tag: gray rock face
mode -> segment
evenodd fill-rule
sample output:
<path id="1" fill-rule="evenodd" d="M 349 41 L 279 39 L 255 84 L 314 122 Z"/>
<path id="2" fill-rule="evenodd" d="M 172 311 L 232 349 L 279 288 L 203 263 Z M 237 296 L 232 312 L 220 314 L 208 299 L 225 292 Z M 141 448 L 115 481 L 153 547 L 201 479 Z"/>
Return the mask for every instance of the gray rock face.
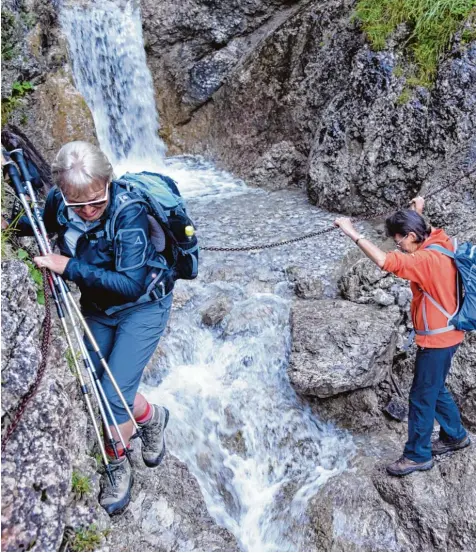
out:
<path id="1" fill-rule="evenodd" d="M 60 147 L 65 143 L 74 140 L 84 140 L 96 143 L 94 124 L 90 111 L 83 98 L 74 87 L 71 72 L 67 61 L 68 56 L 65 38 L 61 32 L 58 20 L 58 9 L 53 0 L 27 0 L 19 2 L 9 0 L 3 4 L 2 24 L 5 40 L 2 46 L 2 98 L 5 102 L 7 117 L 1 122 L 9 130 L 18 130 L 30 138 L 39 152 L 49 163 L 53 160 Z M 19 96 L 13 89 L 14 82 L 22 84 L 26 82 L 32 84 L 34 89 Z"/>
<path id="2" fill-rule="evenodd" d="M 403 28 L 390 40 L 388 50 L 372 52 L 352 14 L 354 2 L 335 0 L 290 3 L 264 2 L 209 5 L 197 0 L 187 0 L 178 12 L 165 3 L 158 6 L 150 0 L 143 2 L 144 29 L 148 47 L 148 59 L 156 84 L 159 111 L 164 124 L 163 135 L 174 152 L 205 153 L 257 186 L 274 187 L 306 182 L 311 202 L 334 210 L 357 213 L 405 204 L 418 190 L 453 182 L 475 163 L 476 79 L 476 43 L 465 45 L 456 37 L 452 54 L 441 64 L 434 88 L 409 87 L 404 76 L 409 67 L 402 49 L 409 33 Z M 453 187 L 447 206 L 459 201 L 465 192 L 474 211 L 474 177 L 465 179 Z"/>
<path id="3" fill-rule="evenodd" d="M 75 529 L 95 523 L 100 531 L 106 528 L 108 518 L 95 500 L 99 491 L 95 460 L 85 454 L 90 446 L 87 416 L 83 409 L 77 385 L 64 357 L 66 344 L 54 328 L 46 373 L 36 395 L 27 406 L 19 425 L 2 452 L 2 548 L 6 551 L 51 551 L 60 548 L 66 526 Z M 36 287 L 28 274 L 28 266 L 16 260 L 2 263 L 2 432 L 5 430 L 18 404 L 36 378 L 40 359 L 40 332 L 44 311 L 38 304 L 36 298 Z M 72 476 L 73 470 L 89 479 L 91 491 L 79 500 L 72 491 Z"/>
<path id="4" fill-rule="evenodd" d="M 288 372 L 291 382 L 298 392 L 323 398 L 358 389 L 376 385 L 387 376 L 394 355 L 397 331 L 396 326 L 400 318 L 399 309 L 380 309 L 368 306 L 361 306 L 347 301 L 316 301 L 308 300 L 295 302 L 292 312 L 293 348 Z"/>
<path id="5" fill-rule="evenodd" d="M 95 437 L 75 378 L 65 361 L 66 345 L 58 328 L 54 325 L 46 373 L 36 395 L 28 405 L 17 429 L 2 452 L 2 549 L 6 551 L 57 551 L 61 547 L 78 547 L 74 540 L 76 531 L 95 525 L 99 542 L 104 546 L 104 532 L 110 525 L 110 519 L 98 504 L 100 474 L 94 457 Z M 140 456 L 140 444 L 135 444 L 137 451 L 134 460 L 135 485 L 133 489 L 133 502 L 126 512 L 114 521 L 109 540 L 116 550 L 122 550 L 126 543 L 129 551 L 236 551 L 236 541 L 229 533 L 217 525 L 209 515 L 198 484 L 185 465 L 168 454 L 161 469 L 152 470 L 145 467 Z M 36 378 L 40 357 L 40 331 L 45 310 L 37 304 L 35 285 L 29 276 L 27 265 L 18 261 L 9 261 L 2 264 L 2 432 L 4 432 L 18 404 Z M 87 479 L 90 489 L 80 496 L 72 484 L 73 472 Z"/>
<path id="6" fill-rule="evenodd" d="M 204 503 L 200 489 L 196 480 L 190 473 L 187 466 L 168 453 L 160 467 L 153 469 L 145 467 L 140 456 L 140 444 L 135 444 L 134 461 L 134 471 L 135 481 L 131 504 L 125 513 L 112 519 L 111 533 L 108 538 L 108 545 L 112 551 L 237 551 L 238 547 L 235 538 L 226 530 L 218 526 L 210 516 Z"/>
<path id="7" fill-rule="evenodd" d="M 160 2 L 145 1 L 141 3 L 146 50 L 149 55 L 149 65 L 155 79 L 159 111 L 164 122 L 164 129 L 166 136 L 177 122 L 183 123 L 189 120 L 194 110 L 207 102 L 226 80 L 231 71 L 266 33 L 266 29 L 274 24 L 273 14 L 278 21 L 281 13 L 293 1 L 279 0 L 235 1 L 231 3 L 209 2 L 194 0 L 178 6 L 172 1 Z"/>
<path id="8" fill-rule="evenodd" d="M 399 445 L 387 437 L 374 439 L 366 438 L 352 463 L 353 471 L 348 471 L 328 481 L 310 503 L 307 513 L 315 532 L 315 541 L 318 545 L 317 550 L 332 551 L 470 551 L 476 548 L 476 525 L 471 514 L 476 506 L 476 488 L 473 481 L 476 468 L 476 458 L 470 450 L 447 455 L 437 458 L 434 469 L 425 473 L 415 473 L 404 478 L 390 477 L 383 467 L 399 455 Z"/>

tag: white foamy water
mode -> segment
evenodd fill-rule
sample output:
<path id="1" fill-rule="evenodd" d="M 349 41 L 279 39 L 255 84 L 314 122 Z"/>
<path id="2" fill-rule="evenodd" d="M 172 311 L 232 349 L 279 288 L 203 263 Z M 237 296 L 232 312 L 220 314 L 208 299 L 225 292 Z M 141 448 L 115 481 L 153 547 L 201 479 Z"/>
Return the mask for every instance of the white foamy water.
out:
<path id="1" fill-rule="evenodd" d="M 306 509 L 308 501 L 329 478 L 344 470 L 354 447 L 349 436 L 319 422 L 298 398 L 289 384 L 286 373 L 290 349 L 289 300 L 285 293 L 285 284 L 279 285 L 274 294 L 243 294 L 239 284 L 220 284 L 221 291 L 236 298 L 231 312 L 218 329 L 207 328 L 201 323 L 200 309 L 217 290 L 197 283 L 194 287 L 195 294 L 191 303 L 174 315 L 169 335 L 162 345 L 169 370 L 162 370 L 162 380 L 159 386 L 146 385 L 143 390 L 151 401 L 167 406 L 172 413 L 168 438 L 170 449 L 187 464 L 199 481 L 211 515 L 237 537 L 243 549 L 251 551 L 305 550 Z"/>
<path id="2" fill-rule="evenodd" d="M 155 376 L 149 378 L 144 390 L 150 400 L 167 406 L 171 413 L 168 437 L 169 450 L 185 462 L 198 480 L 211 515 L 234 534 L 244 550 L 297 550 L 306 548 L 306 509 L 309 501 L 326 481 L 345 469 L 354 447 L 350 436 L 318 421 L 291 389 L 286 372 L 290 350 L 290 328 L 289 319 L 291 300 L 286 282 L 278 282 L 271 292 L 264 293 L 253 289 L 253 282 L 260 277 L 255 257 L 250 257 L 243 276 L 216 283 L 211 277 L 188 283 L 181 282 L 178 288 L 190 294 L 190 299 L 181 309 L 174 311 L 169 333 L 162 341 L 163 356 L 159 360 Z M 212 203 L 218 197 L 248 194 L 252 203 L 255 194 L 240 180 L 216 168 L 203 158 L 188 156 L 165 158 L 165 147 L 158 135 L 158 119 L 155 109 L 152 80 L 146 64 L 138 7 L 134 3 L 105 1 L 63 8 L 61 18 L 70 47 L 76 84 L 92 111 L 101 147 L 112 161 L 118 175 L 126 171 L 158 170 L 172 176 L 192 205 L 199 198 L 209 201 L 210 217 L 216 217 Z M 226 294 L 233 306 L 220 325 L 212 329 L 203 324 L 199 311 L 218 294 Z M 202 268 L 221 270 L 223 259 L 213 254 L 203 254 Z"/>

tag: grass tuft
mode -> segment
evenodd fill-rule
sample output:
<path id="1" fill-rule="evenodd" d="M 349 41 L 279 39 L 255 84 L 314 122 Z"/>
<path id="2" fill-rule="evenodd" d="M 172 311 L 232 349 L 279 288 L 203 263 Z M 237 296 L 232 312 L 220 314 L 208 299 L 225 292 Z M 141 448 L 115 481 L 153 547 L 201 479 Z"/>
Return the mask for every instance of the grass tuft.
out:
<path id="1" fill-rule="evenodd" d="M 412 93 L 410 89 L 406 88 L 405 87 L 398 98 L 397 97 L 396 103 L 399 105 L 404 105 L 408 103 L 411 99 L 412 97 Z"/>
<path id="2" fill-rule="evenodd" d="M 91 482 L 88 476 L 84 476 L 77 472 L 78 471 L 73 471 L 72 476 L 72 490 L 76 497 L 79 499 L 86 495 L 90 493 L 92 489 Z"/>
<path id="3" fill-rule="evenodd" d="M 10 96 L 2 99 L 1 106 L 1 113 L 2 125 L 6 125 L 8 122 L 12 112 L 23 104 L 25 96 L 35 90 L 34 85 L 29 81 L 17 81 L 13 83 Z"/>
<path id="4" fill-rule="evenodd" d="M 417 68 L 416 79 L 420 85 L 428 86 L 435 78 L 439 61 L 448 48 L 455 33 L 470 16 L 476 14 L 476 0 L 358 0 L 355 12 L 355 16 L 362 22 L 363 28 L 373 47 L 377 50 L 384 49 L 389 36 L 400 24 L 406 24 L 410 31 L 406 46 L 410 50 Z M 467 41 L 474 36 L 474 32 L 470 30 L 465 30 L 463 39 Z"/>
<path id="5" fill-rule="evenodd" d="M 88 528 L 82 528 L 75 530 L 75 534 L 69 545 L 68 551 L 79 552 L 89 552 L 97 550 L 100 546 L 104 534 L 98 530 L 95 525 L 92 525 Z"/>
<path id="6" fill-rule="evenodd" d="M 30 255 L 25 249 L 19 248 L 16 253 L 19 260 L 24 262 L 28 267 L 30 276 L 36 285 L 37 289 L 37 302 L 41 305 L 45 305 L 45 299 L 43 287 L 43 282 L 42 273 L 30 258 Z"/>

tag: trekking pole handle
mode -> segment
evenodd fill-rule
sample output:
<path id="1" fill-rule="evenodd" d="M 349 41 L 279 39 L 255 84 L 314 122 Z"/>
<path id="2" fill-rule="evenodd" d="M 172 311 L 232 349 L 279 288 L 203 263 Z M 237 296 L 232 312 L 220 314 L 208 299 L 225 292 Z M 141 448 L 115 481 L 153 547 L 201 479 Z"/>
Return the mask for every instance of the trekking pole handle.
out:
<path id="1" fill-rule="evenodd" d="M 8 153 L 18 166 L 20 170 L 23 180 L 26 181 L 31 182 L 31 176 L 28 170 L 23 151 L 20 147 L 9 152 Z"/>
<path id="2" fill-rule="evenodd" d="M 14 188 L 17 196 L 25 195 L 26 191 L 22 183 L 19 171 L 13 161 L 7 158 L 7 160 L 3 167 L 4 173 L 8 173 L 9 177 L 10 177 L 9 181 L 10 185 Z"/>

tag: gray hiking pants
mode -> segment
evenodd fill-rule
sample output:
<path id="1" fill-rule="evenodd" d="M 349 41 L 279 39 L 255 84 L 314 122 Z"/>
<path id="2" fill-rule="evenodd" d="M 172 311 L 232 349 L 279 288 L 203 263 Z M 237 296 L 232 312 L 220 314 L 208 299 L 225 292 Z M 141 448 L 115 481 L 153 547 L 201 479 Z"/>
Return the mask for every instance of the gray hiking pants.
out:
<path id="1" fill-rule="evenodd" d="M 110 316 L 101 313 L 84 315 L 103 355 L 107 361 L 114 377 L 127 402 L 128 406 L 132 410 L 134 401 L 144 369 L 153 354 L 166 327 L 172 304 L 173 295 L 171 293 L 160 300 L 144 304 L 121 311 Z M 108 376 L 101 365 L 89 342 L 86 337 L 86 343 L 97 372 L 118 424 L 122 424 L 130 419 Z"/>

